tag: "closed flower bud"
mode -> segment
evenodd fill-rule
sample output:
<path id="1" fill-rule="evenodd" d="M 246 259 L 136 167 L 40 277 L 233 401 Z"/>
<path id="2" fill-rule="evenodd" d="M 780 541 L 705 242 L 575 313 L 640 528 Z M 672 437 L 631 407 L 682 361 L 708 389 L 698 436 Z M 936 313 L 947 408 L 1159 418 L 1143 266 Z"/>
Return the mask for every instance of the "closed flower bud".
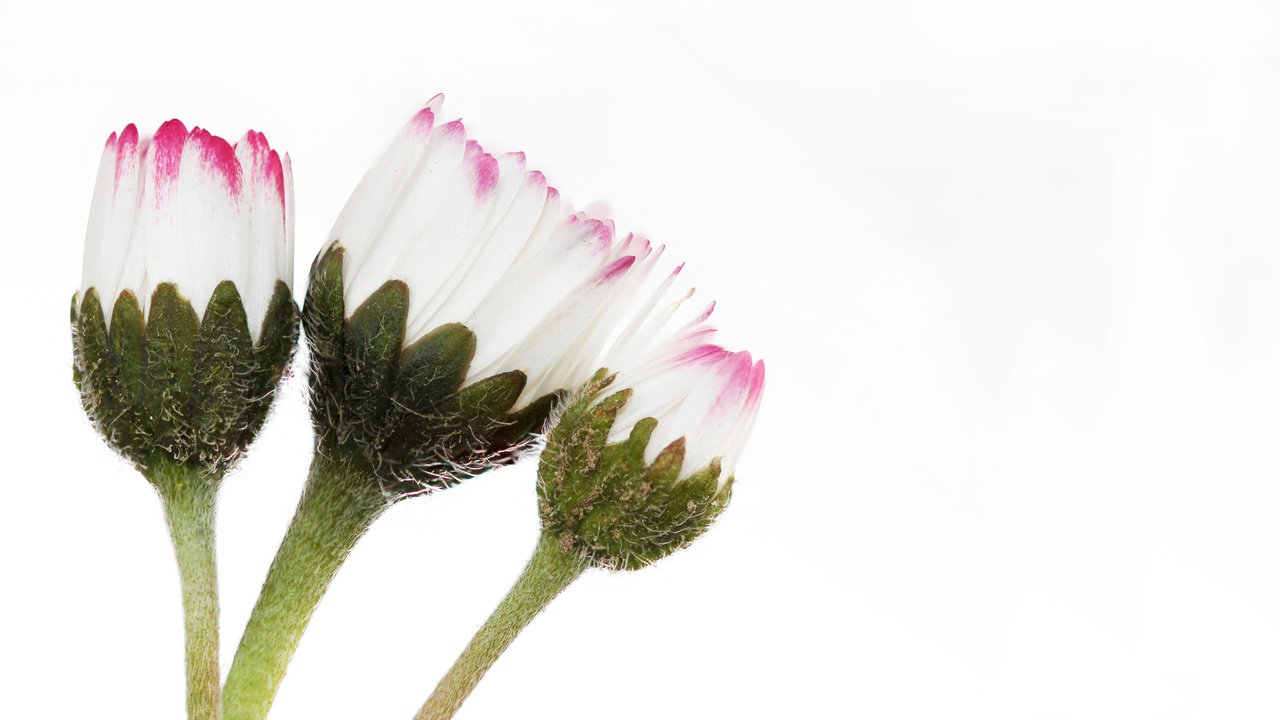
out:
<path id="1" fill-rule="evenodd" d="M 540 460 L 537 485 L 542 526 L 540 540 L 520 577 L 421 707 L 414 720 L 446 720 L 452 718 L 486 672 L 521 631 L 551 601 L 591 566 L 617 571 L 640 569 L 686 545 L 705 532 L 729 501 L 737 461 L 749 435 L 763 392 L 765 369 L 746 352 L 731 352 L 709 342 L 714 330 L 705 324 L 714 305 L 672 330 L 666 330 L 693 292 L 661 308 L 659 303 L 680 272 L 678 267 L 634 313 L 603 355 L 604 366 L 576 394 L 552 422 Z"/>
<path id="2" fill-rule="evenodd" d="M 467 135 L 461 121 L 440 122 L 441 97 L 437 96 L 411 119 L 382 158 L 363 179 L 336 222 L 330 242 L 314 262 L 303 317 L 312 359 L 310 382 L 314 422 L 323 452 L 356 458 L 392 498 L 438 488 L 514 459 L 537 436 L 558 396 L 589 379 L 617 308 L 660 254 L 636 238 L 615 239 L 612 224 L 568 211 L 540 172 L 526 170 L 523 153 L 491 155 Z"/>
<path id="3" fill-rule="evenodd" d="M 152 138 L 140 138 L 133 124 L 108 139 L 101 162 L 86 235 L 82 285 L 73 302 L 74 374 L 86 410 L 108 443 L 142 469 L 157 459 L 171 460 L 221 476 L 251 441 L 264 420 L 276 386 L 297 342 L 297 311 L 290 292 L 293 242 L 292 185 L 288 159 L 271 150 L 264 135 L 250 130 L 235 146 L 197 127 L 189 131 L 178 120 L 165 122 Z"/>
<path id="4" fill-rule="evenodd" d="M 763 390 L 765 371 L 763 361 L 753 362 L 749 352 L 731 352 L 709 342 L 713 330 L 705 325 L 711 306 L 675 332 L 663 333 L 657 330 L 691 294 L 651 316 L 657 297 L 639 314 L 605 358 L 608 369 L 599 371 L 565 410 L 549 432 L 538 470 L 538 493 L 544 533 L 565 551 L 602 568 L 639 569 L 681 548 L 704 532 L 728 503 L 734 480 L 734 470 L 755 419 Z"/>
<path id="5" fill-rule="evenodd" d="M 213 720 L 221 716 L 215 536 L 216 495 L 222 477 L 251 442 L 264 420 L 277 385 L 296 345 L 299 314 L 291 295 L 293 233 L 292 182 L 288 159 L 271 150 L 264 136 L 251 130 L 235 146 L 203 130 L 170 119 L 150 138 L 140 138 L 133 124 L 108 139 L 99 168 L 86 235 L 82 285 L 72 302 L 73 372 L 85 409 L 108 444 L 130 460 L 158 491 L 164 507 L 181 576 L 186 637 L 187 717 Z"/>

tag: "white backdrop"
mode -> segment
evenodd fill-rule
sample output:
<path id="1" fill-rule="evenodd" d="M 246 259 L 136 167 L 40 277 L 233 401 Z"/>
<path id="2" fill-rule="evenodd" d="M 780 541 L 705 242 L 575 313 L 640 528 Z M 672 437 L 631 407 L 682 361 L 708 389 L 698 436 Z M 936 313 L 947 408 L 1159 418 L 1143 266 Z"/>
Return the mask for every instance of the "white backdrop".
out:
<path id="1" fill-rule="evenodd" d="M 83 417 L 70 379 L 69 300 L 79 281 L 81 243 L 98 156 L 105 136 L 133 120 L 146 132 L 172 116 L 233 138 L 252 126 L 293 155 L 299 279 L 354 184 L 407 115 L 438 90 L 488 149 L 521 150 L 576 204 L 608 200 L 622 229 L 644 231 L 688 259 L 730 342 L 767 358 L 770 389 L 728 513 L 696 546 L 638 574 L 589 574 L 532 624 L 481 684 L 460 718 L 1272 718 L 1280 716 L 1280 456 L 1280 8 L 1270 2 L 837 3 L 361 3 L 281 7 L 266 2 L 0 4 L 0 163 L 4 483 L 0 484 L 0 717 L 178 718 L 182 713 L 181 624 L 176 573 L 158 503 L 147 485 L 104 447 Z M 531 466 L 525 464 L 395 507 L 356 550 L 319 610 L 276 701 L 276 718 L 409 718 L 519 571 L 537 535 Z M 249 459 L 225 482 L 219 521 L 225 670 L 303 481 L 310 440 L 300 376 L 290 383 Z"/>

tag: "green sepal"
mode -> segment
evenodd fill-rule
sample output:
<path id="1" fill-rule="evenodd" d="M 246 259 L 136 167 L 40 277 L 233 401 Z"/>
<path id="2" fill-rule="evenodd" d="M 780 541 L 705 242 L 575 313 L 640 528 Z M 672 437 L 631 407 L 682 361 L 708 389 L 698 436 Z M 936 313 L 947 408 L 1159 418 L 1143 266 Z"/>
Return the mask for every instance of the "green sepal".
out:
<path id="1" fill-rule="evenodd" d="M 228 465 L 240 448 L 239 440 L 252 392 L 255 366 L 252 341 L 242 300 L 233 282 L 228 280 L 221 283 L 215 288 L 200 324 L 196 348 L 190 413 L 197 461 L 201 465 L 221 468 Z"/>
<path id="2" fill-rule="evenodd" d="M 342 393 L 344 389 L 345 322 L 342 271 L 344 253 L 342 247 L 334 246 L 318 257 L 313 264 L 302 314 L 302 325 L 307 338 L 310 359 L 308 383 L 313 423 L 317 436 L 329 444 L 336 439 L 328 436 L 342 426 Z"/>
<path id="3" fill-rule="evenodd" d="M 479 380 L 458 392 L 454 405 L 457 413 L 467 420 L 501 417 L 514 406 L 525 386 L 527 381 L 525 374 L 517 369 Z"/>
<path id="4" fill-rule="evenodd" d="M 110 341 L 113 361 L 117 373 L 115 387 L 121 410 L 115 422 L 115 435 L 121 445 L 131 448 L 136 453 L 149 452 L 153 440 L 150 430 L 139 422 L 139 414 L 145 386 L 145 322 L 142 308 L 133 292 L 125 289 L 118 297 L 113 308 L 110 330 Z"/>
<path id="5" fill-rule="evenodd" d="M 72 331 L 73 350 L 72 367 L 72 378 L 77 390 L 81 390 L 82 380 L 81 365 L 76 356 L 78 352 L 78 345 L 77 341 L 78 329 L 78 307 L 79 293 L 77 292 L 72 295 L 70 307 L 70 316 L 69 320 Z"/>
<path id="6" fill-rule="evenodd" d="M 144 392 L 145 340 L 145 323 L 143 311 L 133 291 L 125 290 L 119 296 L 113 308 L 110 332 L 110 341 L 115 364 L 118 370 L 120 391 L 129 404 L 136 407 L 140 402 Z"/>
<path id="7" fill-rule="evenodd" d="M 144 410 L 151 422 L 154 444 L 170 457 L 180 462 L 193 458 L 196 449 L 195 434 L 191 413 L 199 319 L 189 301 L 181 295 L 174 284 L 165 282 L 159 285 L 153 293 L 147 319 L 145 334 L 144 378 L 148 392 L 144 396 Z"/>
<path id="8" fill-rule="evenodd" d="M 92 287 L 83 297 L 79 311 L 73 318 L 74 374 L 84 407 L 97 428 L 110 445 L 135 461 L 144 456 L 149 449 L 146 429 L 141 427 L 137 420 L 137 408 L 122 379 L 122 371 L 113 351 L 113 342 L 106 326 L 99 295 Z"/>
<path id="9" fill-rule="evenodd" d="M 476 349 L 476 337 L 470 329 L 459 323 L 448 323 L 435 329 L 403 350 L 393 392 L 396 404 L 407 408 L 420 409 L 443 407 L 449 397 L 461 389 Z"/>
<path id="10" fill-rule="evenodd" d="M 564 393 L 549 393 L 534 400 L 516 412 L 507 414 L 493 432 L 493 442 L 498 445 L 512 447 L 520 447 L 532 436 L 541 432 L 545 426 L 550 415 L 563 398 Z"/>
<path id="11" fill-rule="evenodd" d="M 463 383 L 476 346 L 474 334 L 463 325 L 452 323 L 436 328 L 403 350 L 392 390 L 392 415 L 388 417 L 389 431 L 380 450 L 380 457 L 389 479 L 394 481 L 410 478 L 426 465 L 439 462 L 449 451 L 440 446 L 441 440 L 453 437 L 461 427 L 465 435 L 466 423 L 457 409 L 457 395 Z"/>
<path id="12" fill-rule="evenodd" d="M 264 317 L 257 345 L 253 349 L 253 368 L 250 378 L 251 391 L 248 400 L 244 425 L 238 440 L 239 447 L 243 450 L 250 445 L 264 422 L 275 395 L 275 391 L 290 363 L 297 345 L 299 329 L 299 312 L 288 285 L 278 280 Z"/>
<path id="13" fill-rule="evenodd" d="M 678 438 L 660 451 L 652 463 L 645 463 L 645 452 L 658 421 L 650 417 L 638 421 L 626 439 L 609 445 L 606 441 L 618 414 L 631 397 L 628 389 L 597 399 L 612 379 L 599 372 L 576 401 L 565 411 L 549 435 L 538 470 L 539 506 L 545 532 L 551 533 L 564 548 L 603 568 L 632 570 L 644 567 L 692 542 L 707 529 L 729 501 L 733 478 L 720 485 L 721 468 L 718 458 L 680 478 L 685 452 L 685 438 Z"/>
<path id="14" fill-rule="evenodd" d="M 358 444 L 377 447 L 385 441 L 388 416 L 391 406 L 391 390 L 403 344 L 408 308 L 409 290 L 403 281 L 392 280 L 387 282 L 371 295 L 353 314 L 347 324 L 346 380 L 342 395 L 345 432 L 339 435 L 339 443 L 349 438 Z"/>
<path id="15" fill-rule="evenodd" d="M 288 366 L 296 348 L 299 331 L 299 312 L 289 287 L 282 281 L 277 281 L 272 297 L 269 302 L 253 352 L 255 363 L 263 372 L 257 377 L 258 389 L 264 392 L 272 390 Z"/>
<path id="16" fill-rule="evenodd" d="M 109 370 L 111 365 L 109 337 L 97 291 L 91 288 L 85 295 L 77 312 L 73 311 L 72 322 L 74 351 L 73 364 L 73 376 L 77 386 L 86 396 L 86 405 L 98 406 L 106 389 L 108 377 L 105 373 Z"/>

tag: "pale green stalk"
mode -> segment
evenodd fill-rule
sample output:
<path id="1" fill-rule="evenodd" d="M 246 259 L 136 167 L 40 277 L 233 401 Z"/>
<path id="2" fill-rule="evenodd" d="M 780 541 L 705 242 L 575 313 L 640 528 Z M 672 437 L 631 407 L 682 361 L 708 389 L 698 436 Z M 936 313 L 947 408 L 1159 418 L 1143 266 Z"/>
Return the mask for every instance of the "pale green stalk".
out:
<path id="1" fill-rule="evenodd" d="M 475 636 L 416 715 L 414 720 L 447 720 L 453 717 L 483 676 L 524 627 L 588 567 L 587 563 L 573 554 L 565 552 L 556 540 L 544 534 L 540 539 L 536 549 L 516 583 Z"/>
<path id="2" fill-rule="evenodd" d="M 198 470 L 166 460 L 156 460 L 144 472 L 160 493 L 175 550 L 181 580 L 185 625 L 185 661 L 187 692 L 187 717 L 191 720 L 216 720 L 221 717 L 219 662 L 219 610 L 215 553 L 215 505 L 218 479 Z"/>
<path id="3" fill-rule="evenodd" d="M 314 611 L 336 573 L 356 543 L 391 502 L 368 473 L 347 461 L 317 453 L 300 504 L 270 569 L 235 656 L 224 689 L 225 716 L 227 720 L 261 720 L 266 717 L 290 661 Z"/>

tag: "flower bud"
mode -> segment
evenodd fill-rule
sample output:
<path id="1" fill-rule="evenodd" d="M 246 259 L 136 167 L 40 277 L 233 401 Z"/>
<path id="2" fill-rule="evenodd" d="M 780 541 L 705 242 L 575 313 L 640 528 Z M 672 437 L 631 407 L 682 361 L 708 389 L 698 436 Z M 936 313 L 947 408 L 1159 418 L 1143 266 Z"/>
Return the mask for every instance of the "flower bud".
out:
<path id="1" fill-rule="evenodd" d="M 277 385 L 296 345 L 298 312 L 291 296 L 293 229 L 290 161 L 270 148 L 264 135 L 250 130 L 235 146 L 197 127 L 189 131 L 178 120 L 169 120 L 150 138 L 140 138 L 133 124 L 108 139 L 99 168 L 85 241 L 83 282 L 71 305 L 74 353 L 73 374 L 87 413 L 110 445 L 142 469 L 161 457 L 221 475 L 249 444 L 263 422 Z"/>
<path id="2" fill-rule="evenodd" d="M 753 362 L 749 352 L 731 352 L 708 342 L 713 329 L 704 325 L 714 305 L 672 334 L 656 332 L 690 294 L 653 315 L 654 300 L 642 310 L 606 356 L 606 367 L 622 369 L 614 375 L 603 368 L 588 382 L 550 429 L 538 470 L 539 504 L 544 532 L 556 539 L 561 549 L 606 569 L 640 569 L 684 546 L 706 531 L 728 502 L 734 480 L 734 471 L 759 407 L 765 376 L 764 361 Z M 654 298 L 666 290 L 671 277 Z"/>
<path id="3" fill-rule="evenodd" d="M 393 499 L 444 486 L 516 458 L 533 441 L 560 395 L 588 380 L 617 310 L 659 254 L 637 238 L 614 239 L 612 224 L 568 211 L 540 172 L 526 170 L 523 153 L 491 155 L 467 135 L 461 121 L 437 122 L 443 98 L 438 95 L 411 119 L 378 163 L 364 177 L 336 222 L 330 242 L 314 262 L 303 317 L 311 358 L 310 385 L 313 419 L 322 452 L 356 458 Z"/>

